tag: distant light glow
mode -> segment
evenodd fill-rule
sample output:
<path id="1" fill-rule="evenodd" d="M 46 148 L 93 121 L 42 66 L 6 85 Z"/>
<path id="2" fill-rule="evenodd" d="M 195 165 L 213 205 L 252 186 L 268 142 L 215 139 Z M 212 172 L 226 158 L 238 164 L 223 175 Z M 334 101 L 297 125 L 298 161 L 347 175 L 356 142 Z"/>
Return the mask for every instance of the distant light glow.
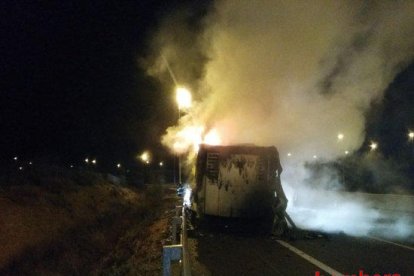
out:
<path id="1" fill-rule="evenodd" d="M 84 161 L 87 163 L 89 163 L 89 159 L 87 157 Z"/>
<path id="2" fill-rule="evenodd" d="M 18 159 L 18 157 L 16 156 L 13 158 L 16 162 Z"/>
<path id="3" fill-rule="evenodd" d="M 144 151 L 140 156 L 141 161 L 147 164 L 151 163 L 150 162 L 150 152 L 148 151 Z"/>
<path id="4" fill-rule="evenodd" d="M 190 92 L 187 88 L 183 87 L 177 87 L 176 90 L 176 99 L 179 109 L 181 109 L 190 108 L 192 104 L 192 97 Z"/>
<path id="5" fill-rule="evenodd" d="M 375 151 L 378 147 L 378 144 L 375 142 L 371 142 L 370 146 L 371 150 L 371 151 Z"/>
<path id="6" fill-rule="evenodd" d="M 414 139 L 414 131 L 409 131 L 408 136 L 410 141 L 413 141 Z"/>
<path id="7" fill-rule="evenodd" d="M 29 164 L 30 165 L 34 164 L 30 161 Z"/>
<path id="8" fill-rule="evenodd" d="M 347 149 L 344 153 L 346 154 L 344 155 L 348 155 L 349 153 L 349 151 Z"/>
<path id="9" fill-rule="evenodd" d="M 293 155 L 289 152 L 288 154 L 287 152 L 287 156 L 290 157 Z"/>
<path id="10" fill-rule="evenodd" d="M 19 167 L 19 170 L 23 170 L 23 167 Z"/>
<path id="11" fill-rule="evenodd" d="M 338 140 L 341 141 L 344 139 L 344 134 L 340 133 L 337 135 Z"/>
<path id="12" fill-rule="evenodd" d="M 165 164 L 162 162 L 163 161 L 159 162 L 159 166 L 161 167 Z"/>
<path id="13" fill-rule="evenodd" d="M 96 159 L 93 159 L 92 161 L 92 165 L 93 163 L 94 165 L 97 163 Z"/>
<path id="14" fill-rule="evenodd" d="M 70 168 L 74 168 L 74 165 L 70 165 Z"/>
<path id="15" fill-rule="evenodd" d="M 117 168 L 121 168 L 121 164 L 119 163 L 115 166 L 117 166 Z"/>
<path id="16" fill-rule="evenodd" d="M 314 155 L 313 158 L 316 159 L 317 159 L 317 155 Z"/>

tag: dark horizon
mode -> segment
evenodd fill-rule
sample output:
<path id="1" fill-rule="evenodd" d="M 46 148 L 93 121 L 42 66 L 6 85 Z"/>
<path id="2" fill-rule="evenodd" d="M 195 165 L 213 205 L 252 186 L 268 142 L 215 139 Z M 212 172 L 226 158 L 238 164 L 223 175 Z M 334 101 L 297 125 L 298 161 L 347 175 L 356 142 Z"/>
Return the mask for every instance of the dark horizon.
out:
<path id="1" fill-rule="evenodd" d="M 172 1 L 165 4 L 161 1 L 144 1 L 121 4 L 114 2 L 77 4 L 70 1 L 47 4 L 27 4 L 11 2 L 2 2 L 2 39 L 1 43 L 2 55 L 0 70 L 2 77 L 1 92 L 1 145 L 2 159 L 9 159 L 15 156 L 27 159 L 46 158 L 63 162 L 75 162 L 88 156 L 118 162 L 131 162 L 142 150 L 151 149 L 157 155 L 164 156 L 169 153 L 160 144 L 159 137 L 167 126 L 174 123 L 174 103 L 168 102 L 169 98 L 164 96 L 160 85 L 148 77 L 138 65 L 138 60 L 146 55 L 150 33 L 159 24 L 159 19 L 173 10 L 177 4 Z"/>
<path id="2" fill-rule="evenodd" d="M 192 12 L 192 17 L 198 19 L 204 16 L 210 4 L 202 1 L 142 1 L 122 3 L 112 2 L 90 2 L 81 4 L 64 1 L 48 4 L 29 4 L 10 1 L 3 1 L 2 6 L 0 47 L 2 54 L 0 65 L 1 82 L 0 105 L 1 136 L 0 141 L 1 159 L 10 160 L 15 156 L 27 160 L 40 158 L 54 160 L 64 164 L 83 162 L 85 157 L 96 158 L 104 164 L 136 162 L 136 156 L 146 149 L 152 151 L 156 160 L 172 160 L 172 155 L 161 145 L 160 138 L 168 126 L 175 125 L 178 116 L 172 93 L 173 82 L 169 91 L 159 81 L 146 75 L 145 70 L 139 66 L 139 60 L 150 53 L 150 38 L 163 18 L 182 8 Z M 373 103 L 366 125 L 366 141 L 360 150 L 364 152 L 371 139 L 381 143 L 380 151 L 388 158 L 410 161 L 409 167 L 413 170 L 413 144 L 407 142 L 407 132 L 414 127 L 414 63 L 401 72 L 387 90 L 383 103 Z"/>

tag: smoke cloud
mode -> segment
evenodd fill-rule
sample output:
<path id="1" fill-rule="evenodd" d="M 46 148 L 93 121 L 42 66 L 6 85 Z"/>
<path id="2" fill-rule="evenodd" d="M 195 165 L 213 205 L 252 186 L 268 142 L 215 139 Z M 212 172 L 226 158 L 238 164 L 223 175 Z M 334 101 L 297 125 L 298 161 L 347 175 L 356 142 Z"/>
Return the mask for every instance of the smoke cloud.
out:
<path id="1" fill-rule="evenodd" d="M 414 60 L 414 1 L 265 1 L 229 0 L 216 2 L 209 15 L 204 18 L 195 30 L 190 24 L 172 24 L 173 20 L 167 20 L 157 36 L 157 49 L 170 63 L 175 75 L 192 88 L 196 101 L 177 126 L 169 127 L 162 141 L 172 148 L 183 137 L 178 134 L 188 127 L 201 127 L 204 134 L 213 129 L 219 133 L 224 144 L 245 143 L 254 143 L 258 145 L 277 145 L 286 171 L 282 176 L 293 207 L 294 194 L 306 193 L 309 197 L 305 207 L 310 208 L 324 195 L 319 188 L 312 190 L 306 180 L 308 176 L 303 165 L 307 161 L 320 160 L 330 161 L 359 149 L 364 139 L 365 115 L 371 104 L 382 99 L 385 89 L 398 73 Z M 377 211 L 372 211 L 363 199 L 354 199 L 330 194 L 331 201 L 340 201 L 349 214 L 366 214 L 375 221 L 379 216 Z M 356 233 L 368 233 L 363 231 L 354 232 L 339 224 L 332 223 L 332 228 L 318 218 L 317 223 L 303 222 L 305 226 Z M 167 70 L 160 55 L 149 69 L 150 73 L 166 80 Z M 339 208 L 335 216 L 319 213 L 326 218 L 349 221 L 358 218 L 347 216 L 341 217 Z M 327 174 L 326 182 L 339 184 L 338 177 Z M 291 209 L 294 218 L 300 219 L 304 212 Z M 337 134 L 344 134 L 340 140 Z"/>

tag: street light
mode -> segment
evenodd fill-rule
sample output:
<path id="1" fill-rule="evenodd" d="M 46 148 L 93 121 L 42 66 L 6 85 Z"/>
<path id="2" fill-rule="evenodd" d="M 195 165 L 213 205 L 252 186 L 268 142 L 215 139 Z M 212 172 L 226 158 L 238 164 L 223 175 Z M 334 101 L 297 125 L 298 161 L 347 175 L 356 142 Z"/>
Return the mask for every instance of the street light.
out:
<path id="1" fill-rule="evenodd" d="M 414 131 L 409 131 L 408 136 L 410 142 L 412 142 L 414 139 Z"/>
<path id="2" fill-rule="evenodd" d="M 344 138 L 344 134 L 340 133 L 337 135 L 338 141 L 342 141 Z"/>
<path id="3" fill-rule="evenodd" d="M 143 151 L 139 157 L 139 158 L 144 165 L 143 168 L 143 179 L 144 183 L 148 183 L 146 182 L 149 181 L 151 173 L 150 169 L 151 167 L 150 168 L 151 153 L 148 151 Z M 127 172 L 128 174 L 128 169 Z"/>
<path id="4" fill-rule="evenodd" d="M 176 101 L 178 105 L 179 110 L 183 109 L 190 108 L 192 104 L 192 97 L 190 92 L 187 88 L 183 87 L 177 87 L 176 90 Z"/>
<path id="5" fill-rule="evenodd" d="M 144 151 L 140 156 L 141 161 L 146 164 L 149 164 L 150 162 L 150 153 L 148 151 Z"/>
<path id="6" fill-rule="evenodd" d="M 177 87 L 176 90 L 176 100 L 178 107 L 178 118 L 180 121 L 181 115 L 181 110 L 190 108 L 192 104 L 192 98 L 191 93 L 187 88 L 183 87 Z M 183 184 L 182 183 L 181 178 L 181 158 L 179 154 L 178 155 L 179 180 L 179 185 Z"/>
<path id="7" fill-rule="evenodd" d="M 371 151 L 375 151 L 378 147 L 378 144 L 375 142 L 371 142 L 370 146 L 371 150 Z"/>

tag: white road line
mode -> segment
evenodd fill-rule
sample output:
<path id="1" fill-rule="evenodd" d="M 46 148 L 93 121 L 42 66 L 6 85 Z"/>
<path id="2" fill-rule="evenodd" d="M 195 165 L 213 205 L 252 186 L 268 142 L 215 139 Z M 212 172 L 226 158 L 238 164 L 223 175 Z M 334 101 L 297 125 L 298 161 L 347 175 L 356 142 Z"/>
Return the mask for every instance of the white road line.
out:
<path id="1" fill-rule="evenodd" d="M 343 276 L 344 274 L 337 271 L 325 264 L 316 259 L 300 250 L 286 242 L 281 240 L 276 240 L 278 243 L 287 248 L 299 256 L 303 258 L 309 262 L 323 270 L 331 275 L 338 276 Z"/>
<path id="2" fill-rule="evenodd" d="M 372 236 L 369 236 L 367 237 L 375 240 L 381 241 L 385 243 L 393 244 L 393 245 L 397 246 L 410 250 L 414 251 L 414 248 L 406 245 L 401 244 L 386 240 L 376 237 Z"/>

